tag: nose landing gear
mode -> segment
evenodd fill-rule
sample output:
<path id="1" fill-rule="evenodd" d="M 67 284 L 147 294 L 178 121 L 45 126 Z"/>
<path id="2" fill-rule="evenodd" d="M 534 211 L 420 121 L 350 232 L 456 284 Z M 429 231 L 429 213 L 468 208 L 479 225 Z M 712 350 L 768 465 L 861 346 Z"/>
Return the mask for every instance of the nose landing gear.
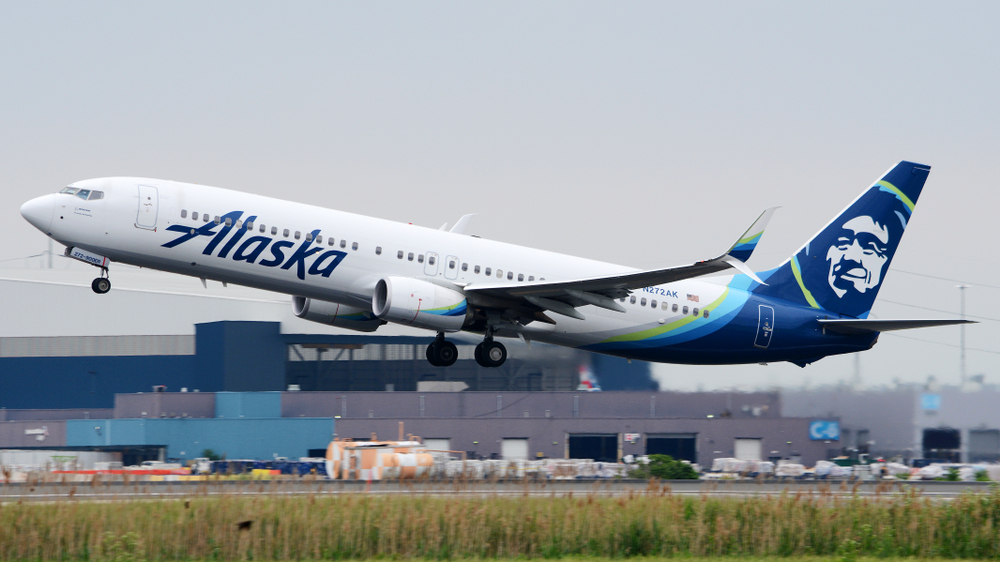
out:
<path id="1" fill-rule="evenodd" d="M 98 294 L 104 294 L 110 291 L 111 287 L 111 283 L 108 277 L 108 270 L 106 267 L 102 269 L 101 277 L 94 279 L 91 286 L 93 291 Z"/>

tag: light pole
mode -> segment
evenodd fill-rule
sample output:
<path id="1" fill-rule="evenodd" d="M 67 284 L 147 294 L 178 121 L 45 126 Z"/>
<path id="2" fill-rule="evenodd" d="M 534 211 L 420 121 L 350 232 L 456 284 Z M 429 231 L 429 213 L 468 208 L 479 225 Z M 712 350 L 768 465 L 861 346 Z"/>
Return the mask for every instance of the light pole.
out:
<path id="1" fill-rule="evenodd" d="M 961 384 L 963 388 L 966 383 L 966 359 L 965 336 L 965 326 L 964 323 L 960 325 L 960 368 Z M 964 284 L 956 286 L 960 291 L 960 316 L 961 320 L 965 320 L 965 289 L 969 288 L 969 286 Z"/>

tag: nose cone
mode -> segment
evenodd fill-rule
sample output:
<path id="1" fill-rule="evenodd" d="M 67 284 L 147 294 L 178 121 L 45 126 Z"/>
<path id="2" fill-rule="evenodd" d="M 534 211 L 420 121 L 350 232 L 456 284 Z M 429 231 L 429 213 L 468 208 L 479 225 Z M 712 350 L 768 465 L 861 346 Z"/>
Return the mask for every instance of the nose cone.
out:
<path id="1" fill-rule="evenodd" d="M 21 215 L 32 225 L 44 233 L 49 235 L 55 209 L 54 195 L 51 194 L 33 199 L 23 204 L 20 209 Z"/>

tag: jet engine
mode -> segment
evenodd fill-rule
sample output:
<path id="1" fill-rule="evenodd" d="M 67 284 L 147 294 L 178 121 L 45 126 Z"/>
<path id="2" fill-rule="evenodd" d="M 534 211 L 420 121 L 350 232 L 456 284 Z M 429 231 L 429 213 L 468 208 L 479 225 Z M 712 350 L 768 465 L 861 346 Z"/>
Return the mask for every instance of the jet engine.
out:
<path id="1" fill-rule="evenodd" d="M 471 310 L 463 293 L 455 290 L 422 280 L 407 277 L 387 276 L 377 282 L 373 296 L 372 309 L 377 317 L 391 322 L 443 332 L 458 332 L 471 320 Z"/>
<path id="2" fill-rule="evenodd" d="M 373 316 L 371 312 L 350 306 L 298 296 L 294 296 L 292 302 L 295 316 L 310 321 L 363 332 L 373 332 L 386 322 Z"/>

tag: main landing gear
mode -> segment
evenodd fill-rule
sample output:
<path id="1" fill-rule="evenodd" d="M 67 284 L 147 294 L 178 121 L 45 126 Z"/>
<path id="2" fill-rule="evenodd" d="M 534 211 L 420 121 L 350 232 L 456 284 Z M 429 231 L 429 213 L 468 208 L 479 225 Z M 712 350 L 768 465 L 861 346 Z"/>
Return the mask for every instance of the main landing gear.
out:
<path id="1" fill-rule="evenodd" d="M 475 349 L 475 359 L 480 366 L 488 368 L 501 366 L 507 360 L 507 350 L 503 344 L 493 340 L 492 334 L 488 334 L 482 343 L 478 344 Z M 458 351 L 454 343 L 446 341 L 443 333 L 438 333 L 436 339 L 427 348 L 426 354 L 427 360 L 435 367 L 447 367 L 452 365 L 457 361 Z"/>
<path id="2" fill-rule="evenodd" d="M 108 277 L 108 268 L 102 268 L 101 277 L 94 279 L 91 286 L 93 291 L 98 294 L 104 294 L 110 291 L 111 287 L 111 283 Z"/>

